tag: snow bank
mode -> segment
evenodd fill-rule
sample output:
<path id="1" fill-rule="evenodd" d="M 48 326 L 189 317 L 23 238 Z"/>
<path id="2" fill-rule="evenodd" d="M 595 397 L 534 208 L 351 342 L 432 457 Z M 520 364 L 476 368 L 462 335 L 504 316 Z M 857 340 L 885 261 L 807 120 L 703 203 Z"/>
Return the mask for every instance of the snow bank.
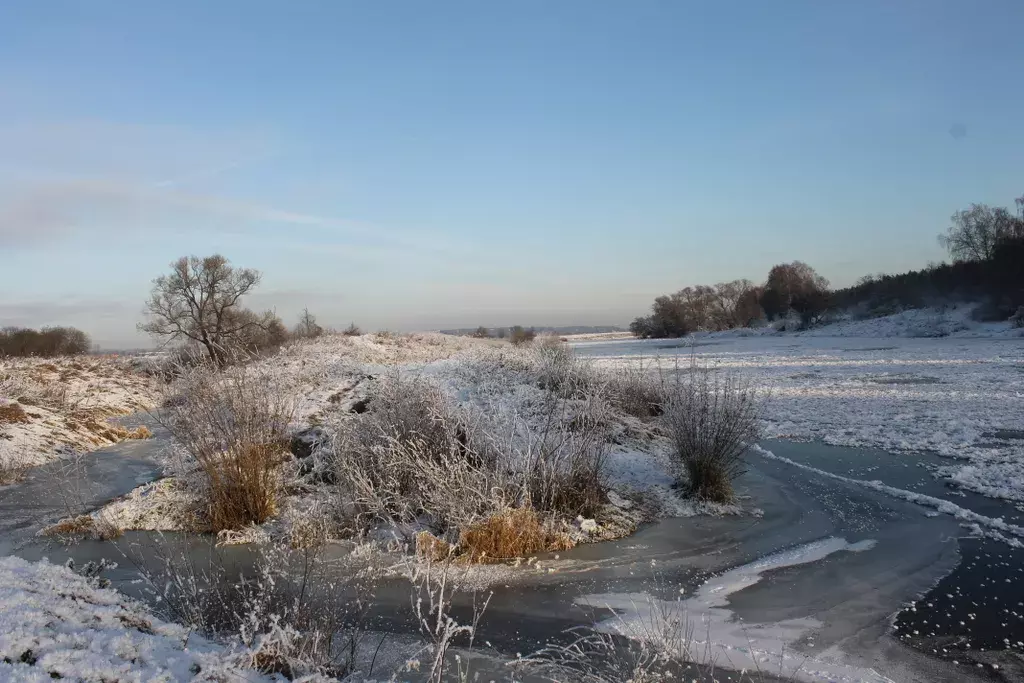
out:
<path id="1" fill-rule="evenodd" d="M 39 683 L 57 678 L 74 683 L 180 681 L 246 681 L 252 683 L 275 680 L 238 666 L 233 653 L 194 634 L 184 627 L 163 622 L 151 615 L 145 607 L 66 568 L 42 562 L 31 563 L 16 557 L 0 557 L 0 681 Z"/>
<path id="2" fill-rule="evenodd" d="M 107 419 L 151 407 L 155 403 L 156 387 L 152 380 L 134 370 L 129 359 L 115 357 L 34 359 L 0 359 L 0 415 L 6 414 L 8 418 L 0 417 L 0 464 L 22 467 L 44 464 L 69 451 L 88 451 L 130 437 L 129 431 L 109 424 Z"/>

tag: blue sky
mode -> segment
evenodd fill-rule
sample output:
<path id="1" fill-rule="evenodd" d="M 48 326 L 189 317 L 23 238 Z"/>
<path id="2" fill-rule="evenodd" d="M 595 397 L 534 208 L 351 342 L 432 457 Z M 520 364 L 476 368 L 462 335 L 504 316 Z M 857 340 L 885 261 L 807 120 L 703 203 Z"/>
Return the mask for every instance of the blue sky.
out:
<path id="1" fill-rule="evenodd" d="M 134 330 L 150 283 L 177 255 L 219 252 L 266 275 L 252 306 L 273 307 L 290 323 L 305 304 L 329 324 L 410 329 L 483 324 L 620 324 L 645 311 L 654 295 L 690 285 L 745 277 L 760 281 L 775 262 L 804 259 L 840 287 L 867 273 L 910 269 L 944 257 L 935 240 L 953 211 L 975 201 L 1007 206 L 1024 191 L 1023 3 L 1018 1 L 750 2 L 241 2 L 38 2 L 0 5 L 0 324 L 75 323 L 108 347 L 144 343 Z"/>

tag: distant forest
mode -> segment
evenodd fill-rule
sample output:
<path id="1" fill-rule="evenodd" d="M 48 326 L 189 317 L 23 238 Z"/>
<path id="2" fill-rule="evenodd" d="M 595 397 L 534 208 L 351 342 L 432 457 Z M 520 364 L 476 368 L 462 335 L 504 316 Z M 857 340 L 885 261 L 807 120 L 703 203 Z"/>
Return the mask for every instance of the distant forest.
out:
<path id="1" fill-rule="evenodd" d="M 950 228 L 938 237 L 952 261 L 897 275 L 867 275 L 848 288 L 832 290 L 828 281 L 807 264 L 799 261 L 773 266 L 763 284 L 745 280 L 689 287 L 655 299 L 649 315 L 637 318 L 630 324 L 630 332 L 641 338 L 678 337 L 697 331 L 714 331 L 750 326 L 778 320 L 786 321 L 781 326 L 810 327 L 832 312 L 847 312 L 862 318 L 878 317 L 913 308 L 963 302 L 979 303 L 975 314 L 984 321 L 1014 320 L 1024 326 L 1024 196 L 1015 200 L 1016 210 L 977 204 L 952 214 Z"/>

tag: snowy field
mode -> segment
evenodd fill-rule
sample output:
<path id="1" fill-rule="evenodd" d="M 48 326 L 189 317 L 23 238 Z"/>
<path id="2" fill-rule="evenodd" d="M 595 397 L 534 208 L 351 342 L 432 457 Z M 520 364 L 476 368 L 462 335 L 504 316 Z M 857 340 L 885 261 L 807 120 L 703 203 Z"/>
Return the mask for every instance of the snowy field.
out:
<path id="1" fill-rule="evenodd" d="M 990 330 L 995 337 L 957 336 L 940 338 L 847 336 L 848 327 L 828 326 L 812 334 L 761 334 L 747 337 L 747 331 L 696 336 L 682 340 L 657 340 L 577 344 L 577 353 L 593 357 L 599 366 L 614 367 L 645 363 L 664 368 L 687 367 L 692 360 L 724 372 L 737 372 L 770 395 L 767 411 L 767 438 L 823 441 L 835 445 L 873 447 L 891 451 L 929 451 L 950 458 L 939 474 L 966 489 L 1024 506 L 1024 339 L 1004 326 Z M 893 332 L 892 320 L 870 321 L 873 331 Z M 971 329 L 974 336 L 985 330 Z"/>

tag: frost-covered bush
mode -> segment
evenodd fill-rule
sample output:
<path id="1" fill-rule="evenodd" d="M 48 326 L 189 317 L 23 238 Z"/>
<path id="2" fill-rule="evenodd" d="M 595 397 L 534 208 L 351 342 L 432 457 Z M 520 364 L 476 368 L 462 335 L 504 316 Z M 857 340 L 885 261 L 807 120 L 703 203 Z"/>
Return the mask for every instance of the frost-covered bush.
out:
<path id="1" fill-rule="evenodd" d="M 721 373 L 694 363 L 688 368 L 677 372 L 665 382 L 666 398 L 663 418 L 672 446 L 671 455 L 680 472 L 680 483 L 684 484 L 689 495 L 699 499 L 726 503 L 733 499 L 732 482 L 743 472 L 742 457 L 748 447 L 761 436 L 762 398 L 754 387 L 739 377 Z"/>
<path id="2" fill-rule="evenodd" d="M 447 397 L 442 390 L 425 379 L 388 375 L 381 379 L 365 413 L 348 416 L 333 425 L 339 502 L 343 516 L 353 519 L 355 530 L 366 533 L 382 523 L 409 529 L 427 528 L 454 544 L 462 531 L 485 519 L 517 509 L 534 510 L 546 520 L 571 520 L 580 514 L 591 516 L 605 500 L 604 403 L 598 400 L 564 402 L 551 393 L 529 417 L 494 406 L 460 406 Z"/>
<path id="3" fill-rule="evenodd" d="M 421 379 L 403 377 L 395 373 L 381 379 L 366 413 L 352 417 L 335 425 L 336 474 L 341 500 L 355 520 L 357 530 L 366 531 L 379 522 L 413 523 L 419 520 L 426 521 L 441 534 L 467 523 L 503 504 L 491 490 L 496 466 L 470 440 L 470 428 L 465 418 L 437 387 Z"/>
<path id="4" fill-rule="evenodd" d="M 198 366 L 183 373 L 171 391 L 177 400 L 165 402 L 161 419 L 194 467 L 202 474 L 206 487 L 206 511 L 211 531 L 231 530 L 266 521 L 276 512 L 280 490 L 280 466 L 288 459 L 286 434 L 292 411 L 291 401 L 270 374 L 244 365 L 216 372 L 209 366 Z"/>

